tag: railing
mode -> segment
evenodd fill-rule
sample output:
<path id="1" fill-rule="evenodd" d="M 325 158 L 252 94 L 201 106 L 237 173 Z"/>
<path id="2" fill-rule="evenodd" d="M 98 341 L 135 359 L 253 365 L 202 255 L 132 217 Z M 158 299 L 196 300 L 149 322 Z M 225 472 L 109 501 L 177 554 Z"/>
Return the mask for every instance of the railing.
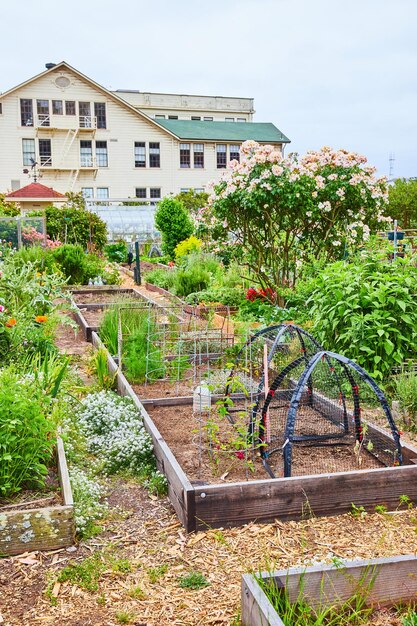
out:
<path id="1" fill-rule="evenodd" d="M 79 128 L 82 129 L 96 129 L 97 125 L 97 121 L 96 117 L 86 115 L 88 116 L 79 116 Z"/>
<path id="2" fill-rule="evenodd" d="M 97 117 L 89 115 L 73 116 L 59 115 L 39 114 L 35 116 L 35 128 L 56 128 L 66 130 L 95 130 L 97 127 Z M 26 124 L 32 126 L 32 119 L 28 118 Z"/>
<path id="3" fill-rule="evenodd" d="M 50 156 L 40 156 L 39 162 L 39 166 L 42 167 L 52 167 L 52 157 Z"/>
<path id="4" fill-rule="evenodd" d="M 80 163 L 80 168 L 95 168 L 97 167 L 97 163 L 96 158 L 92 156 L 82 155 L 81 154 Z"/>

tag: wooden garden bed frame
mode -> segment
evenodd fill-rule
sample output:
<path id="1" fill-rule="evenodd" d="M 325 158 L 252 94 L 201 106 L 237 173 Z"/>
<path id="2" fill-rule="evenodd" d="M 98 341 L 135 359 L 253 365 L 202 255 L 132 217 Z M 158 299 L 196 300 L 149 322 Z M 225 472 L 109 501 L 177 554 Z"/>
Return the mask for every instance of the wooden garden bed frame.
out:
<path id="1" fill-rule="evenodd" d="M 370 590 L 367 600 L 367 605 L 380 607 L 415 602 L 417 591 L 417 557 L 412 555 L 378 559 L 347 561 L 337 565 L 320 565 L 308 567 L 301 567 L 272 572 L 264 572 L 256 576 L 247 574 L 242 576 L 241 602 L 242 610 L 242 626 L 284 626 L 283 622 L 259 583 L 259 577 L 267 584 L 286 589 L 290 602 L 295 602 L 302 591 L 302 595 L 312 607 L 327 606 L 342 604 L 357 592 L 356 586 L 358 582 L 369 583 Z"/>
<path id="2" fill-rule="evenodd" d="M 70 546 L 75 542 L 75 531 L 73 511 L 73 500 L 64 448 L 62 439 L 58 436 L 56 450 L 57 465 L 63 504 L 59 505 L 31 508 L 22 508 L 25 504 L 8 505 L 0 509 L 0 555 L 14 556 L 21 553 L 39 550 L 52 550 Z"/>
<path id="3" fill-rule="evenodd" d="M 111 355 L 107 353 L 109 372 L 116 375 L 118 391 L 121 395 L 130 397 L 143 416 L 145 428 L 152 438 L 158 469 L 165 474 L 168 482 L 168 495 L 179 518 L 187 532 L 191 532 L 211 528 L 239 526 L 253 521 L 259 523 L 272 523 L 275 519 L 286 520 L 297 520 L 313 516 L 328 516 L 351 512 L 353 502 L 357 506 L 363 506 L 365 510 L 373 510 L 376 505 L 383 505 L 392 510 L 398 507 L 400 496 L 407 495 L 413 503 L 417 503 L 417 449 L 407 443 L 401 442 L 405 466 L 324 474 L 204 485 L 192 484 L 149 415 L 144 405 L 182 405 L 191 403 L 190 397 L 140 400 Z M 85 333 L 95 347 L 106 349 L 95 330 L 87 326 Z M 370 438 L 373 432 L 390 438 L 389 434 L 377 426 L 368 424 Z"/>

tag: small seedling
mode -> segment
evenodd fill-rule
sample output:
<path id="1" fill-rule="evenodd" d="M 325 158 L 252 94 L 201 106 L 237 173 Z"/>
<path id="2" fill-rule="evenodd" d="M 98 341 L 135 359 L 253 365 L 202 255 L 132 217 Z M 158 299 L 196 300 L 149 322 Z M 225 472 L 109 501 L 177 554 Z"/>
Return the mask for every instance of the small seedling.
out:
<path id="1" fill-rule="evenodd" d="M 162 577 L 166 572 L 168 568 L 169 567 L 165 564 L 154 568 L 149 568 L 148 573 L 149 579 L 152 584 L 156 583 L 158 579 Z"/>
<path id="2" fill-rule="evenodd" d="M 130 612 L 122 610 L 116 613 L 116 620 L 121 624 L 128 624 L 132 622 L 135 616 Z"/>
<path id="3" fill-rule="evenodd" d="M 387 507 L 384 505 L 376 505 L 375 508 L 375 512 L 383 515 L 387 513 Z"/>
<path id="4" fill-rule="evenodd" d="M 417 614 L 414 610 L 410 610 L 408 614 L 403 617 L 401 626 L 417 626 Z"/>
<path id="5" fill-rule="evenodd" d="M 115 572 L 124 573 L 128 573 L 132 571 L 132 566 L 128 559 L 122 558 L 118 559 L 116 559 L 112 561 L 111 566 L 113 571 Z"/>
<path id="6" fill-rule="evenodd" d="M 209 582 L 201 572 L 191 571 L 190 573 L 179 578 L 179 583 L 180 587 L 190 589 L 200 589 L 209 585 Z"/>
<path id="7" fill-rule="evenodd" d="M 127 594 L 130 597 L 137 600 L 143 600 L 146 598 L 146 594 L 139 585 L 137 585 L 131 588 L 130 588 Z"/>
<path id="8" fill-rule="evenodd" d="M 106 598 L 104 592 L 97 597 L 97 603 L 101 606 L 105 606 L 106 602 Z"/>
<path id="9" fill-rule="evenodd" d="M 410 511 L 413 507 L 413 504 L 409 496 L 405 494 L 399 496 L 399 506 L 407 506 L 407 507 Z"/>
<path id="10" fill-rule="evenodd" d="M 356 506 L 352 501 L 351 506 L 351 513 L 352 517 L 358 518 L 362 518 L 366 516 L 366 511 L 364 507 L 362 506 Z"/>

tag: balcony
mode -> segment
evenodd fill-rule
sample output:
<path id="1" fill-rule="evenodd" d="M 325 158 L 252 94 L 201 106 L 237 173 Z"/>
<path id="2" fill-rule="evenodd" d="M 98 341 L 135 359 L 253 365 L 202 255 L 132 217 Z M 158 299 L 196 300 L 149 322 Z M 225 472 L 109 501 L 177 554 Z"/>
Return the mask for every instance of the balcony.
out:
<path id="1" fill-rule="evenodd" d="M 91 157 L 81 156 L 79 161 L 75 162 L 71 159 L 64 162 L 60 162 L 59 159 L 52 160 L 52 157 L 41 156 L 39 165 L 38 166 L 40 170 L 71 171 L 75 171 L 79 170 L 84 171 L 96 171 L 98 167 L 96 158 Z"/>
<path id="2" fill-rule="evenodd" d="M 38 130 L 60 130 L 67 131 L 72 130 L 92 132 L 96 130 L 97 126 L 97 118 L 94 116 L 76 116 L 60 115 L 40 114 L 35 117 L 35 128 Z"/>

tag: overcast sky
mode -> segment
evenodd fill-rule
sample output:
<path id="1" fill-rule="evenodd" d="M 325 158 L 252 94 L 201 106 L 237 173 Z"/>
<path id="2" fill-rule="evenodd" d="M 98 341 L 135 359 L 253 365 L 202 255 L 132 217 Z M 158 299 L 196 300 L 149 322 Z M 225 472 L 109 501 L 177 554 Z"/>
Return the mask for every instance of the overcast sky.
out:
<path id="1" fill-rule="evenodd" d="M 389 174 L 389 154 L 394 153 L 394 176 L 417 177 L 417 0 L 411 0 L 196 0 L 73 0 L 66 2 L 47 0 L 0 0 L 0 91 L 4 91 L 42 71 L 46 62 L 65 61 L 105 87 L 181 93 L 254 97 L 256 113 L 255 121 L 271 121 L 292 140 L 287 150 L 301 153 L 326 145 L 354 150 L 366 155 L 382 174 Z"/>

